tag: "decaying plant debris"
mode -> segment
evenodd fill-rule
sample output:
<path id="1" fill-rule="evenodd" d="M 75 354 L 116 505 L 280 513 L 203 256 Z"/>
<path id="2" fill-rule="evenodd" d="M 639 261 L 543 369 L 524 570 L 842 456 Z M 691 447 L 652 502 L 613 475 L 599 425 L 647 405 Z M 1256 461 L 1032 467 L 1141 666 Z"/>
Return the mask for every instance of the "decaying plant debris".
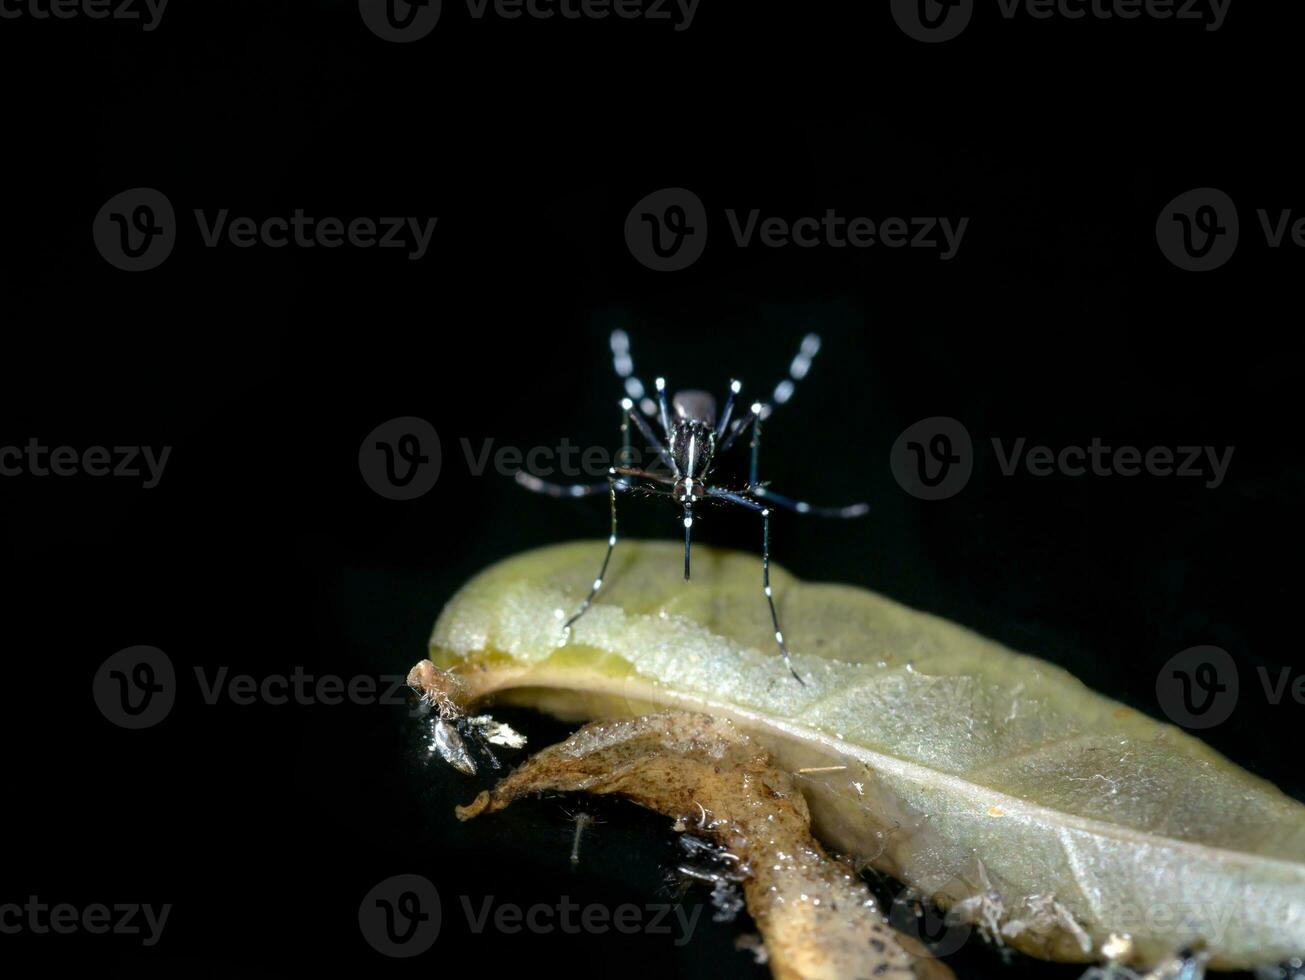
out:
<path id="1" fill-rule="evenodd" d="M 1305 807 L 1179 730 L 1092 692 L 1061 669 L 859 588 L 800 583 L 773 567 L 795 665 L 806 683 L 797 684 L 770 650 L 770 624 L 756 594 L 754 560 L 705 548 L 692 583 L 676 582 L 678 555 L 673 543 L 631 542 L 613 560 L 600 601 L 562 642 L 560 623 L 589 585 L 594 543 L 555 546 L 507 559 L 476 577 L 444 608 L 432 636 L 429 659 L 413 670 L 412 683 L 429 694 L 428 679 L 447 676 L 467 705 L 491 699 L 536 707 L 566 720 L 630 717 L 673 707 L 731 721 L 798 782 L 820 841 L 896 879 L 998 942 L 1046 959 L 1114 963 L 1140 970 L 1163 967 L 1179 949 L 1198 950 L 1213 968 L 1256 968 L 1289 961 L 1305 949 Z"/>
<path id="2" fill-rule="evenodd" d="M 934 980 L 953 977 L 951 971 L 928 955 L 916 941 L 891 929 L 865 886 L 847 865 L 830 858 L 810 835 L 808 808 L 792 776 L 775 768 L 766 753 L 728 721 L 697 713 L 670 712 L 586 725 L 563 743 L 545 749 L 457 814 L 462 820 L 501 810 L 522 796 L 548 791 L 581 791 L 593 794 L 617 794 L 673 819 L 678 827 L 718 842 L 736 860 L 749 912 L 761 930 L 772 971 L 777 978 L 913 977 Z"/>

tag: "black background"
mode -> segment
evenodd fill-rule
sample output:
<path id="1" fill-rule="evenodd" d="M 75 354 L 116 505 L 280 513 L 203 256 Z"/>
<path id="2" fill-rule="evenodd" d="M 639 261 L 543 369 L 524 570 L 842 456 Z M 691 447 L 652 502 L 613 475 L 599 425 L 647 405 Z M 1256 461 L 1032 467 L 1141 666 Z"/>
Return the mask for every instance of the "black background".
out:
<path id="1" fill-rule="evenodd" d="M 367 31 L 353 2 L 174 4 L 152 33 L 126 22 L 2 20 L 6 214 L 0 237 L 6 328 L 0 444 L 173 446 L 162 482 L 28 476 L 0 478 L 0 541 L 5 557 L 7 857 L 0 900 L 174 903 L 162 942 L 146 950 L 130 937 L 0 936 L 0 960 L 76 961 L 135 974 L 286 975 L 327 965 L 378 972 L 468 968 L 703 976 L 755 971 L 731 945 L 742 924 L 705 924 L 686 948 L 665 937 L 472 935 L 456 900 L 663 902 L 676 847 L 662 820 L 621 805 L 602 807 L 579 871 L 569 870 L 571 800 L 546 800 L 462 827 L 451 812 L 483 783 L 424 769 L 403 707 L 204 704 L 192 672 L 400 675 L 419 658 L 441 604 L 476 570 L 520 549 L 605 533 L 604 503 L 531 497 L 500 476 L 470 474 L 461 445 L 614 445 L 617 396 L 605 339 L 614 325 L 629 331 L 639 372 L 720 391 L 731 375 L 760 392 L 778 380 L 804 331 L 819 330 L 825 345 L 805 385 L 767 427 L 763 471 L 779 490 L 825 503 L 869 499 L 872 515 L 851 525 L 778 517 L 774 559 L 802 577 L 862 584 L 1067 667 L 1094 688 L 1160 718 L 1155 675 L 1172 654 L 1199 643 L 1227 648 L 1240 666 L 1242 697 L 1230 720 L 1202 736 L 1241 765 L 1305 799 L 1297 746 L 1304 707 L 1266 701 L 1255 668 L 1299 670 L 1299 248 L 1267 249 L 1254 210 L 1301 209 L 1295 71 L 1300 25 L 1285 11 L 1235 0 L 1220 32 L 1185 23 L 1004 20 L 985 2 L 961 38 L 933 46 L 906 37 L 882 5 L 702 3 L 689 30 L 640 21 L 476 20 L 450 2 L 429 38 L 400 46 Z M 735 248 L 722 215 L 726 207 L 772 215 L 969 216 L 971 225 L 954 260 L 914 249 Z M 203 247 L 191 209 L 248 215 L 439 216 L 430 252 L 417 263 L 392 250 Z M 989 445 L 993 436 L 1044 445 L 1235 446 L 1227 481 L 1215 490 L 1192 478 L 1003 476 Z M 432 951 L 413 962 L 381 958 L 358 934 L 357 903 L 378 880 L 404 871 L 426 874 L 444 895 L 444 930 Z M 163 648 L 182 676 L 177 706 L 162 725 L 137 733 L 109 725 L 91 700 L 91 676 L 109 654 L 137 643 Z M 1229 265 L 1204 275 L 1177 270 L 1156 248 L 1155 218 L 1174 195 L 1201 185 L 1222 188 L 1240 205 L 1243 241 Z M 937 414 L 962 420 L 979 447 L 973 479 L 956 498 L 926 503 L 904 494 L 888 470 L 889 447 L 909 423 Z M 151 272 L 124 274 L 96 253 L 90 223 L 110 196 L 139 185 L 163 190 L 183 219 L 175 253 Z M 374 426 L 401 414 L 428 418 L 443 440 L 443 470 L 433 491 L 412 503 L 383 500 L 360 479 L 357 448 Z M 621 229 L 643 195 L 674 185 L 699 194 L 713 223 L 704 257 L 684 272 L 654 273 L 632 259 Z M 677 513 L 663 501 L 638 501 L 621 518 L 636 536 L 675 536 Z M 722 510 L 701 525 L 701 541 L 754 549 L 755 522 Z M 963 976 L 997 971 L 1000 958 L 976 943 L 955 959 Z M 512 716 L 542 745 L 567 729 L 521 712 Z M 1080 970 L 1016 961 L 1008 975 L 1076 976 Z"/>

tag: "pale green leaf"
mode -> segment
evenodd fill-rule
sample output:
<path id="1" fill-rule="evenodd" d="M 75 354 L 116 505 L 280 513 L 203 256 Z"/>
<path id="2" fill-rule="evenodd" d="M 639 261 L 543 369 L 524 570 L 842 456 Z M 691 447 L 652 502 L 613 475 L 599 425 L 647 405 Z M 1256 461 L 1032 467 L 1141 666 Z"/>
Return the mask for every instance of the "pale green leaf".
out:
<path id="1" fill-rule="evenodd" d="M 1244 967 L 1276 962 L 1305 951 L 1305 808 L 1181 731 L 1096 694 L 1059 668 L 860 588 L 798 582 L 776 567 L 771 573 L 784 627 L 803 686 L 787 673 L 775 647 L 755 555 L 698 549 L 691 583 L 681 581 L 682 551 L 676 543 L 621 542 L 598 600 L 562 646 L 561 627 L 592 582 L 604 545 L 590 542 L 551 547 L 511 558 L 477 576 L 445 607 L 431 639 L 431 659 L 455 669 L 474 699 L 492 694 L 575 719 L 639 713 L 666 704 L 731 718 L 769 749 L 786 770 L 826 769 L 801 776 L 817 833 L 827 844 L 868 861 L 1028 952 L 1057 959 L 1095 959 L 1112 934 L 1130 937 L 1140 961 L 1150 962 L 1199 941 L 1215 953 L 1215 966 Z"/>

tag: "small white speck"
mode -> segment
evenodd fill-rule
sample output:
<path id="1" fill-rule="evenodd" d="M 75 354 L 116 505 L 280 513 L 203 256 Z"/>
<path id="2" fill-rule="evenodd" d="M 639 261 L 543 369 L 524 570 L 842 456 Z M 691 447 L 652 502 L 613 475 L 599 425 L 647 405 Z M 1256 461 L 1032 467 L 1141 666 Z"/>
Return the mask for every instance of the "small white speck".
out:
<path id="1" fill-rule="evenodd" d="M 797 509 L 799 513 L 806 513 L 810 511 L 811 507 L 810 503 L 802 502 L 797 503 Z"/>
<path id="2" fill-rule="evenodd" d="M 665 379 L 662 377 L 657 377 L 655 381 L 656 388 L 659 392 L 664 391 L 665 387 Z"/>
<path id="3" fill-rule="evenodd" d="M 609 546 L 614 546 L 617 540 L 616 535 L 612 534 L 614 535 L 609 536 Z"/>
<path id="4" fill-rule="evenodd" d="M 628 397 L 622 399 L 620 403 L 622 408 L 627 411 L 631 410 L 633 407 L 633 401 Z"/>
<path id="5" fill-rule="evenodd" d="M 685 517 L 683 523 L 685 528 L 691 528 L 693 523 L 693 517 Z"/>
<path id="6" fill-rule="evenodd" d="M 741 382 L 737 380 L 732 380 L 730 387 L 732 392 L 736 394 L 740 393 L 741 387 Z"/>
<path id="7" fill-rule="evenodd" d="M 772 596 L 772 589 L 768 584 L 764 589 L 764 594 L 768 597 Z"/>
<path id="8" fill-rule="evenodd" d="M 777 631 L 775 634 L 775 637 L 778 643 L 782 644 L 784 642 L 782 632 Z"/>
<path id="9" fill-rule="evenodd" d="M 762 407 L 760 402 L 754 402 L 751 407 L 752 413 L 756 415 L 760 415 L 762 411 Z"/>

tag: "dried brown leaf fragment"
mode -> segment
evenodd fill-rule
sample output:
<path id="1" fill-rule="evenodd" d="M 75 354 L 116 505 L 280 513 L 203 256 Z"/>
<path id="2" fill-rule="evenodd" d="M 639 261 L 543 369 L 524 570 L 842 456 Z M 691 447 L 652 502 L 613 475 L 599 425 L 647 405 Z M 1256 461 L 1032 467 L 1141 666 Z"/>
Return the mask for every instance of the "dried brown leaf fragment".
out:
<path id="1" fill-rule="evenodd" d="M 768 754 L 729 721 L 701 713 L 667 712 L 586 725 L 564 742 L 542 750 L 495 787 L 456 812 L 462 820 L 501 810 L 521 797 L 548 791 L 619 795 L 666 816 L 694 834 L 711 839 L 734 856 L 742 873 L 746 905 L 762 934 L 773 975 L 779 979 L 912 978 L 943 980 L 953 974 L 914 940 L 891 929 L 865 885 L 846 864 L 829 856 L 811 836 L 808 807 L 792 776 L 774 767 Z"/>

